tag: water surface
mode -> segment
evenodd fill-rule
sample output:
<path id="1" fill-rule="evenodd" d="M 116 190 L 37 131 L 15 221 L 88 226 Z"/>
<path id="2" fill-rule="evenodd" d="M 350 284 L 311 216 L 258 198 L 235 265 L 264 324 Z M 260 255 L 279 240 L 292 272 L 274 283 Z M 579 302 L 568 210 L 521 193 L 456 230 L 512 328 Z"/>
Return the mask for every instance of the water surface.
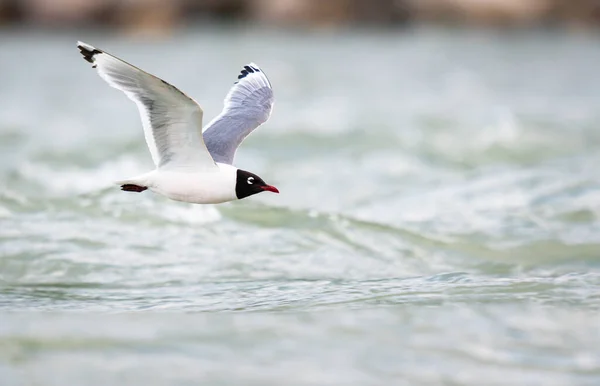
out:
<path id="1" fill-rule="evenodd" d="M 90 31 L 54 34 L 5 30 L 0 37 L 0 103 L 0 384 L 93 385 L 119 384 L 172 385 L 313 385 L 438 384 L 591 385 L 600 383 L 600 118 L 599 37 L 537 32 L 505 34 L 477 31 L 419 30 L 414 31 L 310 33 L 208 27 L 183 31 L 159 41 L 143 41 Z M 217 206 L 191 206 L 154 195 L 122 193 L 110 183 L 152 168 L 135 105 L 106 84 L 81 59 L 74 45 L 78 39 L 94 44 L 164 78 L 201 102 L 206 122 L 221 111 L 222 100 L 242 64 L 255 60 L 275 85 L 276 104 L 270 121 L 243 143 L 235 163 L 280 188 L 281 195 L 263 194 L 239 202 Z"/>

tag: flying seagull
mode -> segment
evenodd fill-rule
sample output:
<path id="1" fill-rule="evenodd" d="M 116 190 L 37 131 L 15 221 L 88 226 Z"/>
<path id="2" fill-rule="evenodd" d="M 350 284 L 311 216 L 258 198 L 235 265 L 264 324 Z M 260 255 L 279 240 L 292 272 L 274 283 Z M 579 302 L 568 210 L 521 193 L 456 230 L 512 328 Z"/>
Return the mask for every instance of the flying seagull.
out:
<path id="1" fill-rule="evenodd" d="M 274 99 L 270 82 L 262 70 L 254 62 L 244 66 L 235 83 L 225 98 L 223 111 L 202 130 L 203 111 L 197 102 L 170 84 L 114 56 L 83 42 L 78 42 L 77 46 L 83 56 L 109 85 L 124 92 L 138 107 L 142 121 L 146 142 L 157 169 L 142 175 L 117 182 L 123 191 L 140 192 L 148 189 L 174 200 L 200 204 L 220 203 L 244 198 L 265 191 L 279 193 L 278 189 L 266 183 L 257 175 L 233 166 L 235 152 L 243 140 L 255 129 L 269 119 Z"/>

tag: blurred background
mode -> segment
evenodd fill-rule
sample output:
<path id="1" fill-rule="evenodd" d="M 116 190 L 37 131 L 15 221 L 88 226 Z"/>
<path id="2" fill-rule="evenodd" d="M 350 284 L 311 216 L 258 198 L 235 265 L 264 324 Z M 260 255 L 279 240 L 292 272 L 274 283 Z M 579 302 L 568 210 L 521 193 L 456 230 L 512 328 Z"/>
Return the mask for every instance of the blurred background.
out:
<path id="1" fill-rule="evenodd" d="M 600 85 L 600 2 L 592 0 L 127 0 L 0 0 L 0 385 L 531 385 L 600 385 Z M 170 201 L 158 195 L 123 193 L 111 183 L 152 169 L 135 104 L 103 82 L 76 49 L 77 39 L 95 45 L 172 83 L 201 103 L 206 123 L 221 111 L 223 98 L 246 62 L 257 62 L 272 82 L 276 100 L 272 117 L 239 148 L 235 163 L 278 187 L 281 195 L 262 194 L 237 202 L 214 206 L 198 206 Z"/>
<path id="2" fill-rule="evenodd" d="M 5 24 L 18 24 L 23 23 L 47 27 L 108 26 L 131 32 L 165 32 L 182 25 L 204 21 L 233 22 L 246 22 L 291 27 L 318 28 L 366 25 L 380 27 L 393 27 L 427 23 L 436 23 L 449 25 L 512 26 L 560 26 L 569 28 L 592 27 L 600 23 L 600 6 L 597 0 L 577 0 L 573 1 L 549 0 L 381 0 L 367 2 L 359 0 L 177 0 L 170 1 L 152 0 L 55 0 L 1 0 L 0 5 L 0 19 Z"/>

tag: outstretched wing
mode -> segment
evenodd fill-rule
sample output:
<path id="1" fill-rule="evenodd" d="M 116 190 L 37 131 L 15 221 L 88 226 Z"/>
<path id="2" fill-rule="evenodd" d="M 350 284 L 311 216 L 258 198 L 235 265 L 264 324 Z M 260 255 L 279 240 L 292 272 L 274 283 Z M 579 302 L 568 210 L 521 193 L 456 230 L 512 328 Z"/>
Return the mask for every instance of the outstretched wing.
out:
<path id="1" fill-rule="evenodd" d="M 140 69 L 86 43 L 78 42 L 78 46 L 84 59 L 92 64 L 99 74 L 109 85 L 122 91 L 138 106 L 144 130 L 146 141 L 154 162 L 158 168 L 191 169 L 211 168 L 216 166 L 205 145 L 201 133 L 203 111 L 195 101 L 170 84 Z"/>
<path id="2" fill-rule="evenodd" d="M 209 151 L 215 161 L 232 165 L 237 148 L 246 137 L 259 126 L 269 119 L 274 101 L 273 93 L 270 82 L 262 70 L 254 63 L 247 64 L 239 75 L 238 79 L 225 98 L 223 111 L 204 128 L 203 133 L 204 140 Z"/>

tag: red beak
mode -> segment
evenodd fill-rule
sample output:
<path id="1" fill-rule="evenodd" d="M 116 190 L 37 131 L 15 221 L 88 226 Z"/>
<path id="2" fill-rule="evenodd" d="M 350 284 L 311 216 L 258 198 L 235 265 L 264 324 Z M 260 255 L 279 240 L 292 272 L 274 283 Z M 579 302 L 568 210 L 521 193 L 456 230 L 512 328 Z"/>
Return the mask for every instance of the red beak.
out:
<path id="1" fill-rule="evenodd" d="M 279 191 L 276 187 L 269 185 L 265 185 L 261 187 L 264 191 L 269 191 L 275 193 L 279 193 Z"/>

